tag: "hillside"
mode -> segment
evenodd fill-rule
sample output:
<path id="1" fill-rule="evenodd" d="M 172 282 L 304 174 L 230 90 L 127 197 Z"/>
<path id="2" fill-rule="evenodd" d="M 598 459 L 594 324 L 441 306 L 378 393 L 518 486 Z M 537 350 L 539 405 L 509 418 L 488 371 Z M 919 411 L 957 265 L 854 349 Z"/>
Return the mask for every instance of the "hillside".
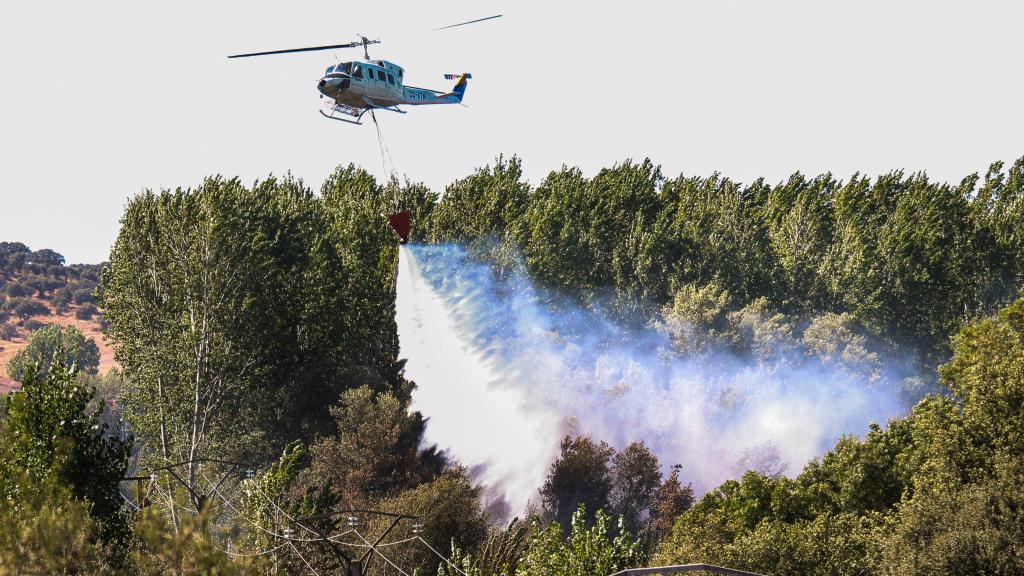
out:
<path id="1" fill-rule="evenodd" d="M 115 365 L 113 349 L 102 340 L 102 317 L 95 305 L 93 296 L 98 282 L 100 265 L 81 264 L 65 265 L 63 256 L 49 249 L 34 251 L 19 242 L 0 242 L 0 376 L 7 376 L 6 365 L 8 360 L 28 344 L 29 334 L 46 325 L 74 326 L 86 336 L 95 340 L 100 352 L 100 374 L 104 373 Z"/>

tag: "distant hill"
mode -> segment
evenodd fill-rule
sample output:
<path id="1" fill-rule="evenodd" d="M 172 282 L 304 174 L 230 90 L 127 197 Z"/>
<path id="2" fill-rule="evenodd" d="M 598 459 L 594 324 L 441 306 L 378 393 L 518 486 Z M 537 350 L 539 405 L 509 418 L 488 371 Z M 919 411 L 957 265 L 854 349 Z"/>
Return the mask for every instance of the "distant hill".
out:
<path id="1" fill-rule="evenodd" d="M 96 307 L 94 299 L 102 264 L 79 264 L 65 265 L 63 255 L 48 249 L 34 251 L 21 242 L 0 242 L 0 377 L 6 376 L 6 361 L 27 344 L 29 333 L 48 324 L 72 325 L 95 340 L 100 350 L 100 374 L 114 366 L 113 351 L 102 339 L 102 314 Z"/>

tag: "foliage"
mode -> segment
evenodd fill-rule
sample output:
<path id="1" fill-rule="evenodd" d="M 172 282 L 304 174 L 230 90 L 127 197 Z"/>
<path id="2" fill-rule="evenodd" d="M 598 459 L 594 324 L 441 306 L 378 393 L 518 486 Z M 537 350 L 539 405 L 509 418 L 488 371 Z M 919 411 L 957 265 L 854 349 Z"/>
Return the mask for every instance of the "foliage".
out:
<path id="1" fill-rule="evenodd" d="M 58 314 L 63 313 L 72 302 L 72 291 L 65 286 L 54 291 L 51 301 L 55 309 Z"/>
<path id="2" fill-rule="evenodd" d="M 345 261 L 328 211 L 299 180 L 270 178 L 247 190 L 236 180 L 210 178 L 199 189 L 143 194 L 130 201 L 99 292 L 117 358 L 133 386 L 126 398 L 127 414 L 148 448 L 147 457 L 181 461 L 205 455 L 267 462 L 291 440 L 307 439 L 331 426 L 324 397 L 334 398 L 357 377 L 372 378 L 389 388 L 397 373 L 380 374 L 382 368 L 394 369 L 394 355 L 385 362 L 360 343 L 360 336 L 344 319 L 364 316 L 353 311 L 360 307 L 354 286 L 367 271 Z M 361 325 L 360 330 L 381 334 L 380 326 Z"/>
<path id="3" fill-rule="evenodd" d="M 677 517 L 692 507 L 695 500 L 694 488 L 690 484 L 683 486 L 679 476 L 682 469 L 681 465 L 674 465 L 669 476 L 658 488 L 654 495 L 650 508 L 650 522 L 648 528 L 648 535 L 654 543 L 660 542 L 668 536 Z"/>
<path id="4" fill-rule="evenodd" d="M 620 518 L 627 531 L 635 534 L 639 532 L 644 515 L 650 511 L 656 494 L 662 482 L 662 476 L 658 459 L 643 442 L 633 442 L 612 457 L 611 473 L 612 487 L 609 499 L 611 511 Z"/>
<path id="5" fill-rule="evenodd" d="M 50 315 L 50 309 L 44 303 L 28 298 L 12 298 L 7 301 L 6 306 L 8 310 L 13 312 L 18 317 L 24 320 L 33 316 L 46 315 Z"/>
<path id="6" fill-rule="evenodd" d="M 380 184 L 356 166 L 338 167 L 316 195 L 292 177 L 266 179 L 247 188 L 238 181 L 212 177 L 194 189 L 144 193 L 129 202 L 102 282 L 98 266 L 65 266 L 59 253 L 0 242 L 0 289 L 16 292 L 3 305 L 23 321 L 50 311 L 30 295 L 49 299 L 59 312 L 75 301 L 88 316 L 95 287 L 124 376 L 113 383 L 141 441 L 141 465 L 206 456 L 245 460 L 261 472 L 245 483 L 244 517 L 274 530 L 278 512 L 304 516 L 346 503 L 417 512 L 428 526 L 424 537 L 468 574 L 609 574 L 656 546 L 658 562 L 713 562 L 775 574 L 1020 573 L 1022 455 L 1024 451 L 1024 303 L 1009 304 L 1024 282 L 1024 158 L 950 185 L 896 171 L 873 178 L 793 175 L 784 181 L 739 183 L 721 175 L 665 177 L 650 160 L 622 162 L 589 176 L 569 165 L 551 173 L 533 189 L 524 179 L 520 159 L 502 157 L 437 194 L 413 182 Z M 884 365 L 882 358 L 914 356 L 926 379 L 912 397 L 929 388 L 931 369 L 949 360 L 940 375 L 952 394 L 927 396 L 904 418 L 873 426 L 863 438 L 846 437 L 791 479 L 783 476 L 768 452 L 751 453 L 747 473 L 710 491 L 697 502 L 678 467 L 663 479 L 661 465 L 641 443 L 617 451 L 592 438 L 566 438 L 542 490 L 544 508 L 556 523 L 487 528 L 479 491 L 466 472 L 423 444 L 424 418 L 409 409 L 413 384 L 403 377 L 394 317 L 397 246 L 380 217 L 398 206 L 414 212 L 414 238 L 462 243 L 500 267 L 523 266 L 532 277 L 635 326 L 655 325 L 667 333 L 677 354 L 732 354 L 762 362 L 808 362 L 829 365 L 868 385 L 901 367 Z M 101 426 L 85 437 L 80 422 L 115 422 L 102 403 L 90 403 L 84 393 L 98 379 L 79 376 L 76 381 L 15 394 L 2 428 L 6 439 L 19 421 L 40 421 L 38 441 L 3 444 L 4 490 L 32 495 L 1 511 L 0 549 L 60 560 L 39 565 L 58 573 L 74 558 L 81 570 L 107 570 L 103 539 L 113 522 L 100 505 L 124 456 Z M 136 523 L 129 572 L 244 573 L 265 569 L 258 563 L 232 562 L 205 537 L 215 520 L 168 518 L 151 509 Z M 70 433 L 39 413 L 27 419 L 29 400 L 63 391 L 67 398 L 35 401 L 71 419 Z M 396 556 L 404 566 L 458 573 L 429 553 L 401 550 Z M 90 481 L 68 465 L 75 453 L 84 461 L 108 461 Z M 300 543 L 303 557 L 331 567 L 327 547 Z M 219 539 L 265 549 L 255 530 Z M 298 557 L 282 551 L 276 570 L 305 571 Z M 45 430 L 76 442 L 45 441 Z M 621 516 L 617 527 L 600 508 Z"/>
<path id="7" fill-rule="evenodd" d="M 52 476 L 30 480 L 24 476 L 18 481 L 26 484 L 20 492 L 16 505 L 6 498 L 0 499 L 0 573 L 48 576 L 55 574 L 115 574 L 107 560 L 108 552 L 101 541 L 99 523 L 89 515 L 89 502 L 73 499 L 66 488 L 57 483 Z"/>
<path id="8" fill-rule="evenodd" d="M 43 328 L 49 325 L 48 324 L 39 320 L 33 318 L 26 320 L 22 323 L 24 329 L 30 334 Z"/>
<path id="9" fill-rule="evenodd" d="M 0 324 L 0 339 L 8 340 L 12 340 L 18 336 L 19 332 L 16 325 L 9 323 Z"/>
<path id="10" fill-rule="evenodd" d="M 86 302 L 86 303 L 79 305 L 75 311 L 75 318 L 82 320 L 91 320 L 98 312 L 96 305 L 90 302 Z"/>
<path id="11" fill-rule="evenodd" d="M 322 485 L 330 483 L 339 489 L 345 501 L 356 506 L 380 497 L 392 496 L 432 479 L 441 472 L 443 462 L 433 449 L 420 452 L 420 441 L 425 425 L 423 418 L 417 413 L 408 414 L 408 404 L 399 400 L 389 393 L 378 394 L 365 386 L 344 392 L 339 404 L 330 409 L 337 424 L 336 434 L 319 440 L 311 448 L 312 459 L 306 482 Z"/>
<path id="12" fill-rule="evenodd" d="M 470 242 L 478 239 L 493 240 L 507 234 L 514 235 L 514 228 L 525 212 L 529 187 L 523 180 L 521 161 L 515 157 L 508 160 L 498 157 L 493 168 L 489 166 L 478 170 L 472 175 L 448 186 L 431 214 L 431 240 L 437 242 Z"/>
<path id="13" fill-rule="evenodd" d="M 52 364 L 57 361 L 76 370 L 92 374 L 97 374 L 99 362 L 99 349 L 93 338 L 88 338 L 74 326 L 49 325 L 34 331 L 29 336 L 27 346 L 16 353 L 7 363 L 7 372 L 13 379 L 21 379 L 29 365 L 34 365 L 37 371 L 37 378 L 45 380 Z"/>
<path id="14" fill-rule="evenodd" d="M 154 508 L 147 508 L 140 513 L 134 525 L 135 542 L 131 552 L 131 565 L 133 573 L 154 575 L 171 574 L 178 576 L 241 576 L 269 573 L 260 569 L 259 558 L 242 557 L 234 560 L 210 538 L 210 519 L 207 514 L 183 518 L 176 527 L 170 525 L 165 517 Z"/>
<path id="15" fill-rule="evenodd" d="M 7 296 L 13 298 L 31 296 L 35 291 L 30 286 L 20 283 L 14 282 L 9 284 L 8 284 L 5 291 Z"/>
<path id="16" fill-rule="evenodd" d="M 559 455 L 551 465 L 543 486 L 540 491 L 545 512 L 567 530 L 581 505 L 595 511 L 609 508 L 613 482 L 611 475 L 610 462 L 616 451 L 604 442 L 595 442 L 587 436 L 572 437 L 567 435 L 561 442 Z"/>
<path id="17" fill-rule="evenodd" d="M 104 541 L 123 544 L 128 535 L 118 488 L 126 469 L 133 442 L 129 435 L 102 422 L 103 404 L 94 410 L 89 409 L 95 390 L 80 382 L 73 370 L 58 359 L 51 367 L 45 379 L 30 364 L 23 375 L 22 390 L 13 395 L 6 408 L 6 416 L 0 423 L 0 507 L 5 509 L 13 525 L 22 525 L 27 532 L 18 538 L 50 538 L 56 518 L 46 514 L 67 515 L 68 530 L 77 531 L 69 545 L 94 532 L 90 524 L 78 518 L 80 502 L 89 516 L 98 522 Z M 50 544 L 35 542 L 39 545 L 52 549 Z M 44 514 L 36 520 L 29 519 L 36 514 Z M 52 502 L 42 500 L 53 496 Z"/>
<path id="18" fill-rule="evenodd" d="M 75 290 L 72 294 L 72 300 L 74 304 L 79 305 L 87 303 L 95 303 L 95 301 L 92 290 L 86 288 Z"/>
<path id="19" fill-rule="evenodd" d="M 794 480 L 748 472 L 739 480 L 726 481 L 678 518 L 670 536 L 661 545 L 657 559 L 661 562 L 710 562 L 774 574 L 1010 574 L 1022 570 L 1020 485 L 1024 478 L 1024 420 L 1024 300 L 1018 300 L 995 315 L 964 327 L 954 339 L 952 360 L 940 371 L 953 396 L 929 396 L 918 403 L 908 417 L 892 420 L 886 429 L 874 424 L 865 438 L 844 437 L 823 457 L 810 462 Z"/>
<path id="20" fill-rule="evenodd" d="M 422 538 L 437 551 L 445 551 L 454 546 L 462 549 L 475 550 L 487 538 L 487 521 L 481 508 L 480 487 L 473 485 L 466 470 L 461 468 L 452 468 L 431 481 L 421 484 L 394 497 L 379 501 L 377 505 L 385 511 L 414 515 L 423 526 Z M 441 560 L 422 545 L 402 548 L 392 548 L 388 556 L 396 564 L 418 569 L 425 574 L 437 574 Z M 377 520 L 369 525 L 373 533 L 378 533 L 385 528 L 385 521 Z"/>
<path id="21" fill-rule="evenodd" d="M 620 523 L 617 529 L 613 527 L 611 518 L 601 510 L 595 512 L 593 526 L 588 527 L 585 505 L 581 506 L 572 516 L 569 533 L 563 540 L 563 531 L 556 522 L 545 527 L 535 520 L 527 547 L 515 573 L 519 576 L 549 575 L 554 576 L 589 576 L 611 574 L 625 568 L 634 566 L 639 560 L 639 543 L 633 539 Z"/>

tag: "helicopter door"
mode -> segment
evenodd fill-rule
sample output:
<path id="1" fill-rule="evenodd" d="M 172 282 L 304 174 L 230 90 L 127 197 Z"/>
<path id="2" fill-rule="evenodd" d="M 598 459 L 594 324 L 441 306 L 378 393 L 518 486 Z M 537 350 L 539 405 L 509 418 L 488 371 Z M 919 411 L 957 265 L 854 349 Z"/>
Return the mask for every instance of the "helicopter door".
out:
<path id="1" fill-rule="evenodd" d="M 386 88 L 387 84 L 386 75 L 382 69 L 368 68 L 369 76 L 374 80 L 370 87 L 370 94 L 374 97 L 381 97 L 387 94 L 387 89 Z"/>

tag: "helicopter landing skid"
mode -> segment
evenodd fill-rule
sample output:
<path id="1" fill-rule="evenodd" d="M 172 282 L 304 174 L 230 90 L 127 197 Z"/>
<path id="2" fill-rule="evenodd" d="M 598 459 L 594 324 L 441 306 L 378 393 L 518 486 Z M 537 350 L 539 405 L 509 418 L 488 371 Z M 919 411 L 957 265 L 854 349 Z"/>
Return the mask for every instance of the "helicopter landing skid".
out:
<path id="1" fill-rule="evenodd" d="M 334 105 L 328 107 L 330 114 L 326 113 L 322 110 L 318 111 L 326 118 L 358 125 L 361 125 L 360 118 L 367 112 L 368 108 L 362 109 L 349 106 L 342 104 L 335 103 Z M 351 120 L 341 117 L 335 116 L 335 113 L 343 114 L 355 118 L 355 120 Z"/>

